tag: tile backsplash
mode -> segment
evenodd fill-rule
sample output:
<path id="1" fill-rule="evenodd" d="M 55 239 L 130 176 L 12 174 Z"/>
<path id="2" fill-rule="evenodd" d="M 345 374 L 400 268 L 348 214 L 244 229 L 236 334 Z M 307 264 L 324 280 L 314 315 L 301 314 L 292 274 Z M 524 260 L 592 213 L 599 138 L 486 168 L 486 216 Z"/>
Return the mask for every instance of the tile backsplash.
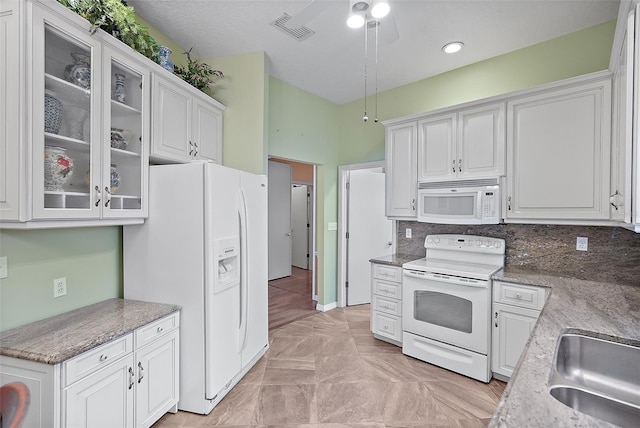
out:
<path id="1" fill-rule="evenodd" d="M 421 257 L 425 256 L 424 241 L 428 234 L 454 234 L 475 235 L 501 238 L 506 241 L 506 266 L 543 273 L 591 280 L 640 286 L 640 235 L 623 228 L 598 226 L 527 225 L 517 224 L 483 225 L 476 226 L 460 225 L 446 225 L 403 221 L 399 221 L 398 226 L 397 246 L 396 252 Z M 576 251 L 576 237 L 588 237 L 588 252 Z M 406 239 L 405 228 L 412 228 L 412 238 Z"/>

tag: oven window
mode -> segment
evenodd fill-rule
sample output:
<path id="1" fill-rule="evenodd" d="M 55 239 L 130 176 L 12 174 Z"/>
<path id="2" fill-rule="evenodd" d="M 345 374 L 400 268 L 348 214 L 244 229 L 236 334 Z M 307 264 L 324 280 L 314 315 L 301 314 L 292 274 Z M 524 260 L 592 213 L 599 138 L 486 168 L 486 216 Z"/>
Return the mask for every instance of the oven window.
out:
<path id="1" fill-rule="evenodd" d="M 472 301 L 441 292 L 425 291 L 420 290 L 414 292 L 414 319 L 423 322 L 444 327 L 466 333 L 472 333 Z"/>
<path id="2" fill-rule="evenodd" d="M 423 206 L 422 209 L 424 215 L 439 215 L 444 216 L 448 215 L 463 216 L 474 216 L 476 196 L 475 194 L 467 194 L 463 195 L 422 195 Z"/>

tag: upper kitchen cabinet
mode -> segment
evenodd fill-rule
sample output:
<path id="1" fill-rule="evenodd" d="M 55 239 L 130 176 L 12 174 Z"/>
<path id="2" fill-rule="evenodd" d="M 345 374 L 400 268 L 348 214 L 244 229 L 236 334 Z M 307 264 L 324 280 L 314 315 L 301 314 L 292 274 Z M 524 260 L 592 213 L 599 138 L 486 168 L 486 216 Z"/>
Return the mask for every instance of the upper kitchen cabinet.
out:
<path id="1" fill-rule="evenodd" d="M 416 208 L 417 188 L 417 166 L 416 162 L 417 140 L 417 122 L 411 122 L 387 127 L 386 132 L 385 150 L 386 212 L 387 217 L 410 219 L 415 219 L 417 214 Z"/>
<path id="2" fill-rule="evenodd" d="M 187 162 L 196 159 L 209 159 L 222 165 L 222 148 L 223 114 L 225 107 L 212 98 L 178 79 L 166 77 L 153 73 L 152 114 L 151 160 L 158 163 Z"/>
<path id="3" fill-rule="evenodd" d="M 505 170 L 505 102 L 476 106 L 429 116 L 418 121 L 418 181 L 422 182 L 502 176 Z"/>
<path id="4" fill-rule="evenodd" d="M 51 227 L 140 223 L 147 214 L 147 187 L 149 112 L 149 70 L 136 59 L 137 54 L 113 38 L 113 45 L 96 35 L 90 35 L 90 24 L 58 3 L 31 1 L 24 2 L 8 1 L 1 4 L 4 30 L 3 39 L 13 41 L 3 47 L 2 55 L 7 58 L 0 84 L 7 96 L 3 96 L 3 127 L 2 144 L 11 147 L 3 161 L 9 165 L 7 181 L 2 183 L 2 228 Z M 17 23 L 7 10 L 21 12 Z M 13 47 L 20 47 L 20 55 L 12 58 Z"/>
<path id="5" fill-rule="evenodd" d="M 626 223 L 632 223 L 632 157 L 633 97 L 634 55 L 635 13 L 631 12 L 626 22 L 626 30 L 619 46 L 612 54 L 613 62 L 613 85 L 612 96 L 613 100 L 611 154 L 610 215 L 612 220 L 622 221 Z"/>
<path id="6" fill-rule="evenodd" d="M 552 221 L 609 220 L 611 105 L 611 80 L 608 73 L 598 73 L 590 76 L 563 82 L 541 90 L 512 98 L 507 104 L 507 164 L 506 221 Z"/>

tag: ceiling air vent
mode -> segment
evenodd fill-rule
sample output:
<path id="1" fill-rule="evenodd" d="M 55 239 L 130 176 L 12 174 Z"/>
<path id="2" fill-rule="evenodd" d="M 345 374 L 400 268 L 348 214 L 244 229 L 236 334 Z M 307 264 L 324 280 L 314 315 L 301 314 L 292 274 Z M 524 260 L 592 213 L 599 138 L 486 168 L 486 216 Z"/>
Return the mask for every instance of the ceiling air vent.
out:
<path id="1" fill-rule="evenodd" d="M 307 27 L 303 26 L 298 28 L 291 28 L 287 27 L 286 23 L 291 19 L 291 16 L 284 12 L 283 15 L 270 23 L 272 25 L 278 28 L 295 39 L 301 41 L 306 39 L 315 34 L 315 32 Z"/>

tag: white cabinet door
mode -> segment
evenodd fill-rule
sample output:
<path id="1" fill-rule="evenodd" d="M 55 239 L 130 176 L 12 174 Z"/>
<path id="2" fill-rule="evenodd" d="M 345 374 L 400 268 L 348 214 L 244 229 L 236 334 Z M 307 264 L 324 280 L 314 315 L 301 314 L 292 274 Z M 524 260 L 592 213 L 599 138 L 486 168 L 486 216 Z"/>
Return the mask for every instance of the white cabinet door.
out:
<path id="1" fill-rule="evenodd" d="M 386 132 L 385 157 L 386 213 L 387 217 L 416 218 L 417 176 L 417 164 L 416 160 L 417 150 L 417 122 L 387 127 Z"/>
<path id="2" fill-rule="evenodd" d="M 463 110 L 458 114 L 457 149 L 457 170 L 458 178 L 474 178 L 503 176 L 505 172 L 505 103 L 499 103 Z"/>
<path id="3" fill-rule="evenodd" d="M 0 32 L 2 36 L 0 41 L 0 102 L 0 155 L 0 168 L 3 172 L 0 176 L 0 217 L 4 220 L 19 220 L 20 214 L 20 163 L 20 141 L 21 135 L 20 128 L 23 121 L 20 114 L 21 110 L 15 107 L 20 105 L 20 85 L 14 83 L 20 81 L 21 68 L 20 55 L 21 46 L 20 27 L 20 12 L 21 2 L 14 1 L 0 3 Z"/>
<path id="4" fill-rule="evenodd" d="M 508 102 L 507 138 L 508 142 L 507 201 L 506 219 L 523 219 L 584 220 L 609 218 L 611 83 L 608 79 L 565 88 L 558 88 L 541 94 L 522 97 Z"/>
<path id="5" fill-rule="evenodd" d="M 444 180 L 455 178 L 457 174 L 458 168 L 456 156 L 456 120 L 457 115 L 455 113 L 445 115 L 432 117 L 418 122 L 418 182 L 434 180 Z"/>
<path id="6" fill-rule="evenodd" d="M 149 427 L 177 402 L 179 379 L 178 373 L 179 331 L 177 330 L 171 334 L 155 341 L 137 350 L 135 359 L 137 375 L 136 382 L 136 427 Z"/>
<path id="7" fill-rule="evenodd" d="M 73 384 L 63 391 L 63 426 L 78 428 L 93 428 L 130 427 L 134 426 L 134 396 L 136 380 L 135 372 L 133 368 L 133 356 L 129 356 L 111 364 L 103 369 Z"/>
<path id="8" fill-rule="evenodd" d="M 194 157 L 198 159 L 208 159 L 222 165 L 222 143 L 223 121 L 223 112 L 212 104 L 212 98 L 207 99 L 202 97 L 194 97 L 194 109 L 193 142 L 195 151 Z"/>
<path id="9" fill-rule="evenodd" d="M 102 45 L 84 29 L 73 25 L 34 3 L 32 26 L 32 50 L 33 76 L 31 96 L 33 105 L 31 147 L 33 219 L 99 219 L 101 214 L 101 204 L 104 200 L 102 185 L 101 151 L 102 143 L 101 131 L 102 71 Z"/>
<path id="10" fill-rule="evenodd" d="M 493 311 L 492 328 L 493 332 L 492 347 L 492 371 L 501 375 L 509 377 L 511 376 L 516 365 L 534 327 L 540 312 L 497 303 L 493 303 Z"/>
<path id="11" fill-rule="evenodd" d="M 193 154 L 192 135 L 192 96 L 167 79 L 166 79 L 153 72 L 152 77 L 152 128 L 150 156 L 166 160 L 189 162 Z"/>

